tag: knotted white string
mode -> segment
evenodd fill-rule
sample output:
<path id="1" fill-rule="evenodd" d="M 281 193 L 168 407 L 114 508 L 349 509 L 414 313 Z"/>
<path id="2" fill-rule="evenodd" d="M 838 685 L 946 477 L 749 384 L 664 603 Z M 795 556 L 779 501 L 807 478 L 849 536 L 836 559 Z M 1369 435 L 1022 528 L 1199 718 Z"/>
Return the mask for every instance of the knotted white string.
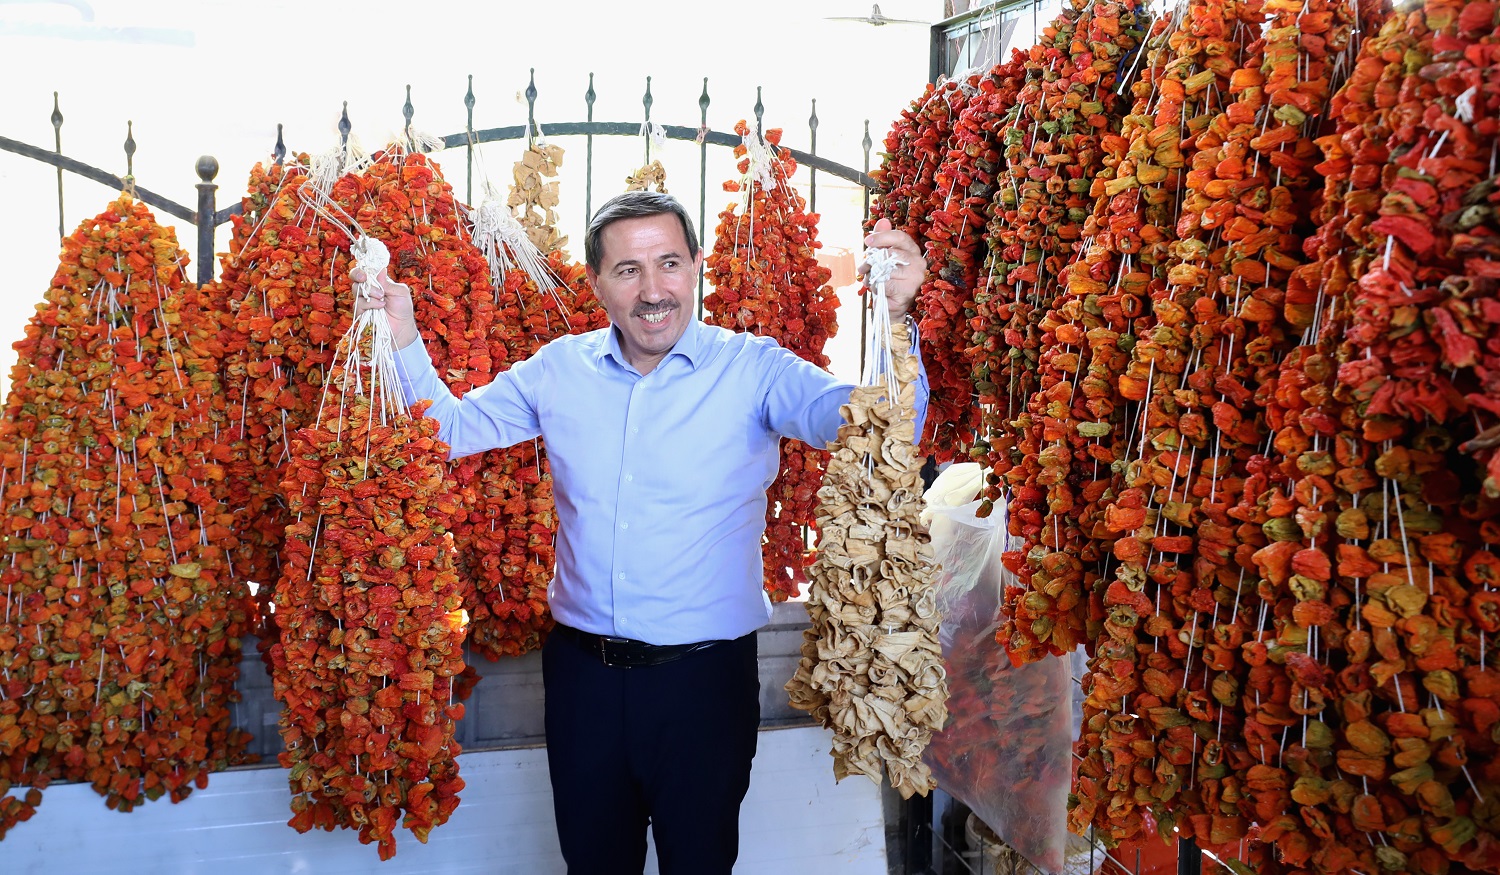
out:
<path id="1" fill-rule="evenodd" d="M 893 336 L 886 289 L 886 285 L 898 266 L 906 264 L 891 249 L 874 248 L 866 251 L 865 262 L 867 269 L 866 280 L 869 291 L 868 304 L 872 309 L 872 350 L 866 361 L 863 384 L 869 386 L 877 385 L 883 380 L 888 393 L 888 403 L 898 404 L 898 386 L 893 361 Z"/>
<path id="2" fill-rule="evenodd" d="M 665 144 L 667 137 L 664 127 L 656 122 L 643 122 L 639 132 L 641 136 L 647 139 L 647 163 L 650 163 L 652 148 L 659 152 Z"/>
<path id="3" fill-rule="evenodd" d="M 366 309 L 357 315 L 348 332 L 341 338 L 337 352 L 343 352 L 347 386 L 348 375 L 354 378 L 354 392 L 364 393 L 363 370 L 368 367 L 370 374 L 369 395 L 373 409 L 378 407 L 382 426 L 388 424 L 391 417 L 409 411 L 400 388 L 395 356 L 396 348 L 389 318 L 383 308 Z M 381 241 L 362 235 L 350 246 L 354 261 L 353 270 L 363 271 L 366 280 L 353 283 L 356 300 L 368 300 L 380 285 L 378 275 L 389 266 L 390 256 L 387 248 Z M 361 341 L 367 330 L 370 334 L 370 346 L 368 356 L 363 355 Z"/>
<path id="4" fill-rule="evenodd" d="M 764 190 L 771 190 L 777 183 L 775 172 L 775 156 L 772 148 L 756 131 L 750 130 L 742 139 L 748 161 L 747 169 L 742 186 L 743 197 L 749 198 L 750 182 L 758 183 Z"/>
<path id="5" fill-rule="evenodd" d="M 497 295 L 503 287 L 506 273 L 512 269 L 519 268 L 528 275 L 540 291 L 553 292 L 563 284 L 548 265 L 546 258 L 531 240 L 525 228 L 508 208 L 504 195 L 486 183 L 484 200 L 479 207 L 464 209 L 473 243 L 485 256 L 489 264 Z"/>

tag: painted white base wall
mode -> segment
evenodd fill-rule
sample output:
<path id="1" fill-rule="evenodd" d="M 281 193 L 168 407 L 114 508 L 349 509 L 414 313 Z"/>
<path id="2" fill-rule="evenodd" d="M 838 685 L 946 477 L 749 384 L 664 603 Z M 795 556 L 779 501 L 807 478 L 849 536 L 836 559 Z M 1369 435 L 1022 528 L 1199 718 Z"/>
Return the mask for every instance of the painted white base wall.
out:
<path id="1" fill-rule="evenodd" d="M 399 829 L 397 856 L 381 864 L 374 845 L 361 845 L 352 831 L 297 833 L 285 824 L 290 815 L 285 771 L 277 768 L 249 769 L 213 775 L 208 786 L 177 806 L 161 799 L 127 814 L 113 813 L 87 785 L 51 786 L 32 821 L 18 825 L 0 846 L 0 872 L 4 875 L 127 875 L 305 873 L 312 875 L 485 872 L 494 875 L 563 875 L 566 871 L 557 849 L 544 747 L 462 754 L 461 773 L 468 785 L 450 822 L 434 830 L 426 846 Z M 762 731 L 741 819 L 741 852 L 735 875 L 886 875 L 885 833 L 879 788 L 864 777 L 833 782 L 829 732 L 815 726 Z M 657 873 L 653 850 L 646 872 Z"/>

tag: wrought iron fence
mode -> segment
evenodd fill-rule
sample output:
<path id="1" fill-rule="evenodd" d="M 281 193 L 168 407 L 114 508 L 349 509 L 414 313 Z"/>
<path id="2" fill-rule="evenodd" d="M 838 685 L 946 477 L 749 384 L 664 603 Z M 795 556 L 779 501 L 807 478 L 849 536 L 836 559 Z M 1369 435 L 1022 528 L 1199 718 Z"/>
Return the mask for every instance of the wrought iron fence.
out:
<path id="1" fill-rule="evenodd" d="M 0 135 L 0 149 L 54 166 L 57 174 L 59 236 L 66 235 L 64 170 L 114 188 L 132 184 L 140 200 L 161 212 L 193 225 L 197 230 L 197 281 L 204 284 L 214 279 L 214 231 L 242 210 L 238 201 L 221 209 L 217 204 L 219 162 L 211 155 L 200 156 L 194 167 L 199 178 L 196 207 L 190 207 L 143 186 L 132 178 L 136 143 L 129 122 L 125 142 L 126 174 L 122 177 L 69 157 L 62 150 L 63 117 L 56 92 L 50 121 L 54 129 L 54 148 L 50 150 Z M 527 105 L 527 124 L 476 129 L 472 75 L 463 101 L 467 112 L 465 130 L 441 137 L 442 150 L 465 149 L 465 201 L 473 203 L 474 151 L 482 143 L 527 139 L 529 146 L 541 130 L 550 138 L 583 137 L 586 143 L 585 220 L 592 215 L 594 137 L 605 136 L 639 136 L 650 123 L 654 101 L 649 76 L 642 96 L 643 120 L 634 122 L 595 121 L 594 75 L 590 73 L 588 89 L 583 96 L 586 109 L 586 121 L 538 125 L 535 114 L 539 95 L 534 68 L 524 93 Z M 859 185 L 864 188 L 864 214 L 868 215 L 870 191 L 876 186 L 869 174 L 872 145 L 868 119 L 864 122 L 862 171 L 817 155 L 818 118 L 815 98 L 807 121 L 809 151 L 784 147 L 797 162 L 810 170 L 808 194 L 810 208 L 816 212 L 818 175 L 820 171 Z M 707 150 L 710 145 L 733 148 L 741 143 L 738 135 L 709 129 L 707 119 L 711 100 L 706 76 L 698 102 L 699 126 L 661 125 L 668 139 L 696 142 L 700 147 L 699 229 L 705 229 L 707 193 Z M 406 136 L 410 139 L 415 111 L 409 85 L 402 109 Z M 338 125 L 341 142 L 346 143 L 353 128 L 345 104 Z M 765 110 L 758 87 L 754 112 L 757 132 L 763 129 Z M 278 162 L 287 154 L 280 124 L 272 154 Z M 699 292 L 700 316 L 703 283 L 700 277 Z"/>

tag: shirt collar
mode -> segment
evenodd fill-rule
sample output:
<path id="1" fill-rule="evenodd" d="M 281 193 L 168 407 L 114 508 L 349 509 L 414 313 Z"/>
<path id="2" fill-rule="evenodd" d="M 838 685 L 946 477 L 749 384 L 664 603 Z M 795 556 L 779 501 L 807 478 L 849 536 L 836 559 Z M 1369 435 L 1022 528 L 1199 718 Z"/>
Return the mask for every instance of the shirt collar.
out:
<path id="1" fill-rule="evenodd" d="M 708 328 L 700 319 L 693 317 L 682 335 L 663 360 L 664 361 L 678 355 L 684 356 L 695 370 L 701 362 L 705 346 L 703 334 Z M 621 348 L 618 329 L 611 324 L 608 331 L 607 343 L 602 347 L 597 357 L 600 361 L 607 356 L 611 357 L 622 367 L 630 368 Z"/>

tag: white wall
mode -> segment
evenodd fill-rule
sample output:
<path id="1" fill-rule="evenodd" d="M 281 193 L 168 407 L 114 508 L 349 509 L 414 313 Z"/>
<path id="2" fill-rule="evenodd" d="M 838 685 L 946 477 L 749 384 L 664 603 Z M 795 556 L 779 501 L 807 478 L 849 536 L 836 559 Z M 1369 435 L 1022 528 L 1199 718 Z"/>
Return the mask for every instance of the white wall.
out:
<path id="1" fill-rule="evenodd" d="M 566 871 L 557 849 L 544 747 L 462 754 L 459 768 L 468 785 L 451 820 L 433 831 L 425 846 L 398 829 L 396 857 L 382 864 L 373 845 L 361 845 L 352 831 L 297 833 L 287 826 L 289 794 L 284 770 L 277 768 L 241 770 L 214 775 L 208 788 L 175 805 L 161 799 L 127 814 L 112 812 L 86 784 L 49 787 L 33 820 L 15 827 L 0 848 L 0 868 L 8 875 L 70 875 L 101 872 L 160 875 L 303 873 L 330 875 L 485 872 L 494 875 L 560 875 Z M 863 777 L 833 782 L 828 732 L 812 727 L 761 732 L 748 795 L 741 812 L 741 852 L 735 875 L 886 875 L 885 836 L 878 787 Z M 645 873 L 657 873 L 653 851 Z"/>

